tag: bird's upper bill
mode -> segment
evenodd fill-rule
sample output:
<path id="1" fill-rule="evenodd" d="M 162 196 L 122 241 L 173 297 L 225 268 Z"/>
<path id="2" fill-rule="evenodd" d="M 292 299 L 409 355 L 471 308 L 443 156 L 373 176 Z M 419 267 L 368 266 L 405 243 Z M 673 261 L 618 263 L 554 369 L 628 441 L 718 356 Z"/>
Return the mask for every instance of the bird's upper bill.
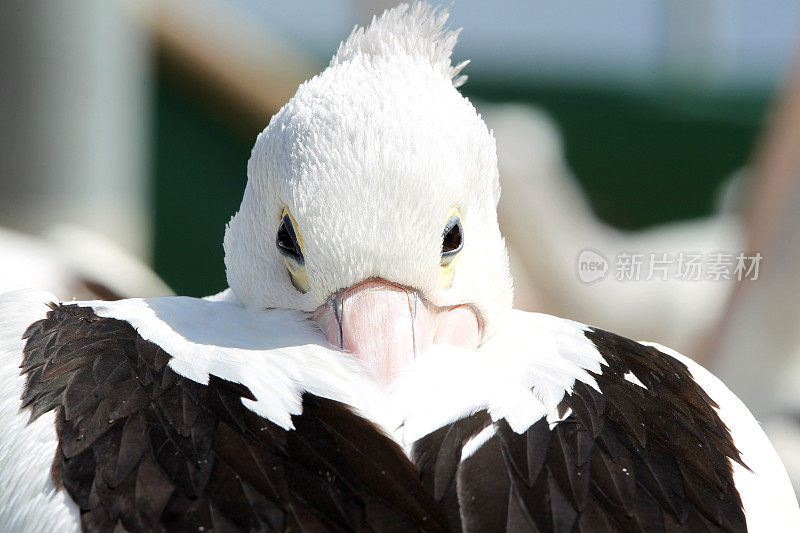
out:
<path id="1" fill-rule="evenodd" d="M 399 285 L 381 280 L 368 280 L 348 289 L 336 293 L 314 313 L 314 318 L 319 324 L 329 343 L 362 360 L 381 381 L 388 383 L 407 365 L 423 354 L 434 344 L 448 344 L 471 349 L 477 349 L 481 338 L 480 321 L 474 309 L 468 305 L 460 305 L 449 307 L 436 307 L 422 297 L 418 292 Z"/>

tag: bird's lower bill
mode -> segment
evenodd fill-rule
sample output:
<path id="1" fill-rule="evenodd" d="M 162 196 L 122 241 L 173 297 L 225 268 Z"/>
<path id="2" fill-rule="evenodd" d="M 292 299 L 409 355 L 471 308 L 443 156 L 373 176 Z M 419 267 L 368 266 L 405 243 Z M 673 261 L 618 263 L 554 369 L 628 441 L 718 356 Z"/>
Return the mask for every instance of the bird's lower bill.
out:
<path id="1" fill-rule="evenodd" d="M 329 343 L 363 361 L 381 381 L 388 383 L 406 366 L 422 355 L 434 344 L 449 344 L 476 350 L 480 341 L 480 322 L 474 310 L 470 306 L 435 307 L 414 291 L 398 285 L 380 280 L 370 280 L 339 292 L 331 297 L 328 302 L 317 310 L 314 315 Z"/>

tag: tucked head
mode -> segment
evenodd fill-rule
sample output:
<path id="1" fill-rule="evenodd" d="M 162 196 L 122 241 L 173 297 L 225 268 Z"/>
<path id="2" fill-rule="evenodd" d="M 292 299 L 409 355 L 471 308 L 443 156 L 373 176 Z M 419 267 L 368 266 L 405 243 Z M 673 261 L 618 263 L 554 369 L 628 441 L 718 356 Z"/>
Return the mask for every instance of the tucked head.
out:
<path id="1" fill-rule="evenodd" d="M 474 346 L 491 333 L 496 318 L 511 306 L 512 291 L 507 256 L 496 218 L 499 189 L 494 139 L 472 105 L 455 89 L 463 80 L 449 59 L 458 33 L 445 31 L 446 12 L 437 14 L 424 3 L 388 10 L 365 30 L 357 28 L 340 48 L 325 71 L 302 85 L 257 139 L 248 166 L 248 181 L 240 210 L 231 221 L 225 235 L 225 260 L 230 288 L 249 309 L 286 308 L 315 312 L 332 342 L 356 353 L 376 352 L 363 357 L 383 367 L 378 371 L 388 376 L 434 341 Z"/>

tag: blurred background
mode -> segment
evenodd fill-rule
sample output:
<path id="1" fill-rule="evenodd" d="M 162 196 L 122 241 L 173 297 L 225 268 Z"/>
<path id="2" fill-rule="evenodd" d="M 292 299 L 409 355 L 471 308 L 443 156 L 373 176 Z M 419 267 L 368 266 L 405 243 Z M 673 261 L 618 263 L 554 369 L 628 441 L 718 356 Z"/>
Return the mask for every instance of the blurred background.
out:
<path id="1" fill-rule="evenodd" d="M 525 0 L 458 0 L 449 8 L 451 27 L 464 27 L 454 60 L 472 59 L 462 92 L 471 98 L 497 137 L 503 196 L 500 209 L 501 226 L 508 240 L 519 308 L 552 313 L 672 346 L 702 361 L 724 379 L 765 423 L 800 483 L 800 239 L 800 65 L 797 61 L 800 0 L 607 0 L 600 2 Z M 63 299 L 174 294 L 204 296 L 226 288 L 221 241 L 225 225 L 238 207 L 246 180 L 246 163 L 256 136 L 302 82 L 323 68 L 343 38 L 394 2 L 361 0 L 263 1 L 255 0 L 69 1 L 0 2 L 0 247 L 0 292 L 31 284 L 50 289 Z M 664 278 L 647 279 L 646 263 L 638 279 L 618 279 L 620 253 L 667 254 L 671 259 L 688 252 L 703 254 L 704 270 L 712 253 L 763 255 L 757 279 L 680 280 L 674 261 Z M 588 283 L 579 276 L 579 256 L 588 249 L 608 263 L 604 278 Z"/>

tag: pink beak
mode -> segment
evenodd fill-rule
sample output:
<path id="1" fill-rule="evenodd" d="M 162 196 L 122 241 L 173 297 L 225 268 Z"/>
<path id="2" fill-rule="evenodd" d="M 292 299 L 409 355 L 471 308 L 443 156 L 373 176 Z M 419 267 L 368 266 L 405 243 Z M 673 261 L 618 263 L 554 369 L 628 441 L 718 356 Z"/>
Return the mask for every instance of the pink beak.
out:
<path id="1" fill-rule="evenodd" d="M 315 312 L 314 317 L 331 344 L 365 362 L 384 383 L 388 383 L 406 366 L 422 355 L 434 344 L 442 343 L 476 349 L 480 341 L 480 322 L 473 308 L 464 305 L 447 308 L 435 308 L 415 291 L 383 280 L 369 280 L 339 292 Z"/>

